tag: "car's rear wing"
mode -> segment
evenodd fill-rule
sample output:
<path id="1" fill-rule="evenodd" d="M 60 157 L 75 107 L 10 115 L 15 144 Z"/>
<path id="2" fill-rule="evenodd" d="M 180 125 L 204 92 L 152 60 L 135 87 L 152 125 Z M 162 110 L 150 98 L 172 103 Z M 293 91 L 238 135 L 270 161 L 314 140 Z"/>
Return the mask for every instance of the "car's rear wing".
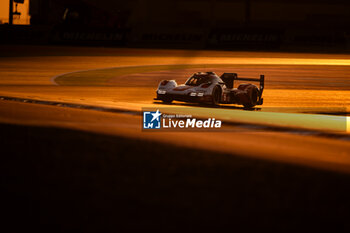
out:
<path id="1" fill-rule="evenodd" d="M 234 80 L 244 81 L 248 81 L 259 82 L 260 84 L 260 96 L 261 98 L 262 94 L 264 87 L 264 75 L 260 75 L 260 77 L 259 79 L 251 78 L 242 78 L 238 77 L 237 73 L 223 73 L 220 78 L 223 80 L 228 88 L 233 88 L 234 84 Z"/>

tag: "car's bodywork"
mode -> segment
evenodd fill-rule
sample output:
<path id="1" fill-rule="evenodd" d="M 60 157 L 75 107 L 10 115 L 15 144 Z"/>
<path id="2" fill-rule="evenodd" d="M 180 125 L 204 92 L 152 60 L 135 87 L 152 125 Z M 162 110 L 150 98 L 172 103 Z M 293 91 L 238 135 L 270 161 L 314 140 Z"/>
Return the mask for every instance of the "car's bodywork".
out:
<path id="1" fill-rule="evenodd" d="M 264 75 L 260 75 L 260 79 L 246 78 L 238 78 L 237 73 L 224 73 L 219 77 L 213 72 L 197 72 L 188 79 L 185 84 L 177 85 L 176 80 L 165 80 L 161 81 L 156 92 L 157 96 L 156 100 L 161 100 L 166 103 L 171 103 L 173 100 L 187 102 L 194 102 L 211 104 L 215 105 L 220 104 L 240 104 L 247 108 L 253 107 L 256 105 L 263 105 L 263 100 L 262 95 L 264 87 Z M 260 86 L 259 88 L 253 84 L 240 84 L 236 89 L 234 86 L 234 80 L 253 81 L 260 82 Z"/>

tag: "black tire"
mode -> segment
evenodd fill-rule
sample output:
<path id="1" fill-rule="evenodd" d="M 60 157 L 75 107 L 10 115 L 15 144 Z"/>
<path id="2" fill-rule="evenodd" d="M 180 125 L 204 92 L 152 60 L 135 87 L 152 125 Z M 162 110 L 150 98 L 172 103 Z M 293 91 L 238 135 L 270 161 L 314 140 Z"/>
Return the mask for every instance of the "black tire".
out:
<path id="1" fill-rule="evenodd" d="M 170 97 L 163 97 L 162 101 L 165 103 L 169 104 L 172 103 L 173 99 Z"/>
<path id="2" fill-rule="evenodd" d="M 212 93 L 212 105 L 216 105 L 215 106 L 219 104 L 221 100 L 221 88 L 219 86 L 215 86 Z"/>
<path id="3" fill-rule="evenodd" d="M 246 109 L 250 109 L 254 107 L 256 105 L 248 104 L 243 104 L 244 108 Z"/>
<path id="4" fill-rule="evenodd" d="M 254 85 L 248 85 L 245 90 L 247 91 L 247 95 L 248 95 L 249 102 L 243 103 L 243 106 L 246 108 L 252 108 L 258 103 L 259 97 L 259 92 L 258 88 Z"/>

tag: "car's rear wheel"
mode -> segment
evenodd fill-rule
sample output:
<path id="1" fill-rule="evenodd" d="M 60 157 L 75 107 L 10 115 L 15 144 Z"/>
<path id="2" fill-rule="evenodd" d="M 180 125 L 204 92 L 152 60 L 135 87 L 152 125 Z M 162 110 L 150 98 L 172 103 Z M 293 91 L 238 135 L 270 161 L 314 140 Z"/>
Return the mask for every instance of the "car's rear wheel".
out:
<path id="1" fill-rule="evenodd" d="M 259 97 L 259 92 L 258 88 L 254 85 L 249 85 L 245 87 L 245 89 L 247 97 L 247 101 L 243 103 L 243 106 L 246 108 L 252 108 L 258 103 Z"/>
<path id="2" fill-rule="evenodd" d="M 220 103 L 221 99 L 221 88 L 219 86 L 215 86 L 212 93 L 212 104 L 214 105 L 218 105 Z"/>

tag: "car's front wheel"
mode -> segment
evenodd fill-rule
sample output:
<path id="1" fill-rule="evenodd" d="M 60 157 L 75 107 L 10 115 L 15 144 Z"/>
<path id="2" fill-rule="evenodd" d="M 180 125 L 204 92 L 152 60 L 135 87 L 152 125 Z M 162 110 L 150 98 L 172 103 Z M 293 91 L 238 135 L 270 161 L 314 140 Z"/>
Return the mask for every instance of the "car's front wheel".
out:
<path id="1" fill-rule="evenodd" d="M 167 97 L 163 97 L 162 100 L 163 102 L 168 104 L 172 103 L 173 99 L 171 97 L 165 96 Z"/>
<path id="2" fill-rule="evenodd" d="M 215 86 L 212 93 L 212 104 L 214 105 L 218 105 L 220 103 L 221 99 L 221 88 L 219 86 Z"/>

